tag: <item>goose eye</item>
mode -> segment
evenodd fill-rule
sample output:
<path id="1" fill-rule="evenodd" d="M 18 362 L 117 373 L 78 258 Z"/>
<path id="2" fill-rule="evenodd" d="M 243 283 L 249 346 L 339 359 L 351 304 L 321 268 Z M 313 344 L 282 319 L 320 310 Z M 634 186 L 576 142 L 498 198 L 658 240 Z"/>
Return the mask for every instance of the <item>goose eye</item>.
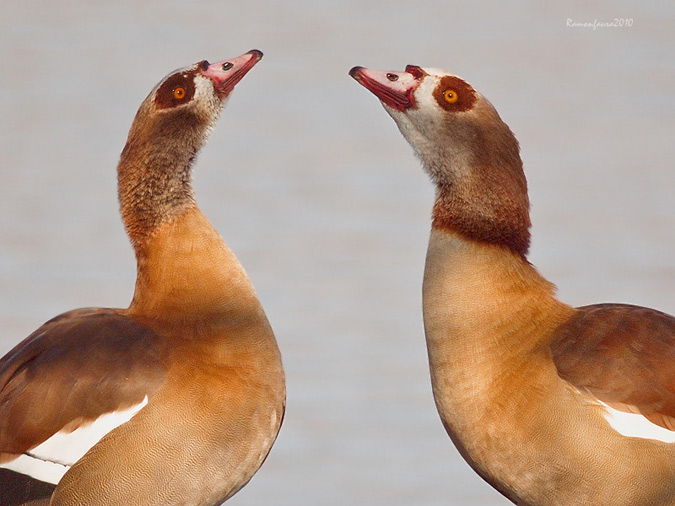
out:
<path id="1" fill-rule="evenodd" d="M 443 96 L 445 101 L 450 104 L 455 103 L 458 101 L 458 94 L 454 90 L 448 89 L 443 92 Z"/>
<path id="2" fill-rule="evenodd" d="M 173 91 L 173 95 L 174 99 L 178 100 L 182 100 L 186 95 L 186 89 L 180 86 L 176 87 Z"/>

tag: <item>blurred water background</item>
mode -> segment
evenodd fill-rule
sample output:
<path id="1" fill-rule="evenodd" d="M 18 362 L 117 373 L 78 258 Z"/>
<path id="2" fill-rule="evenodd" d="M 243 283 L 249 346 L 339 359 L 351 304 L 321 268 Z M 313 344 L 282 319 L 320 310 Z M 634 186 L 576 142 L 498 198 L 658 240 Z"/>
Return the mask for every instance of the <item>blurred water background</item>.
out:
<path id="1" fill-rule="evenodd" d="M 463 461 L 442 429 L 431 397 L 421 314 L 421 284 L 433 190 L 411 150 L 375 98 L 346 75 L 354 64 L 397 71 L 409 63 L 444 68 L 466 78 L 494 103 L 520 141 L 532 199 L 533 241 L 530 259 L 558 288 L 561 299 L 574 305 L 604 301 L 631 302 L 675 313 L 675 170 L 675 2 L 483 2 L 374 0 L 269 2 L 260 0 L 115 2 L 7 0 L 0 16 L 0 353 L 4 353 L 44 321 L 61 312 L 81 306 L 127 307 L 135 281 L 135 262 L 118 215 L 115 166 L 137 107 L 155 83 L 171 70 L 206 58 L 216 62 L 258 47 L 266 56 L 241 83 L 196 165 L 195 184 L 199 204 L 242 261 L 257 288 L 282 348 L 288 383 L 288 410 L 279 438 L 261 472 L 229 503 L 233 505 L 503 505 L 507 502 L 483 483 Z M 631 27 L 569 26 L 581 23 L 611 23 L 616 18 L 633 20 Z"/>

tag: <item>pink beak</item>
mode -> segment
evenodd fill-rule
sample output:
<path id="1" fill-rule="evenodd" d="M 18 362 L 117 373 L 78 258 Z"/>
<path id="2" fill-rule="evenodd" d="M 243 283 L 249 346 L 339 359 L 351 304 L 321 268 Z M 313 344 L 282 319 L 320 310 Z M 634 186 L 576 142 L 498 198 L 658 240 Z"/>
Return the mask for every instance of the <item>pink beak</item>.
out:
<path id="1" fill-rule="evenodd" d="M 232 91 L 235 86 L 262 57 L 264 53 L 254 49 L 238 57 L 231 59 L 217 62 L 211 64 L 206 60 L 201 63 L 201 74 L 211 79 L 218 94 L 221 98 L 225 97 Z"/>
<path id="2" fill-rule="evenodd" d="M 425 75 L 424 71 L 418 67 L 409 65 L 404 72 L 381 71 L 369 69 L 357 66 L 351 69 L 349 73 L 354 79 L 374 94 L 385 104 L 400 111 L 414 107 L 415 103 L 414 92 L 421 82 Z"/>

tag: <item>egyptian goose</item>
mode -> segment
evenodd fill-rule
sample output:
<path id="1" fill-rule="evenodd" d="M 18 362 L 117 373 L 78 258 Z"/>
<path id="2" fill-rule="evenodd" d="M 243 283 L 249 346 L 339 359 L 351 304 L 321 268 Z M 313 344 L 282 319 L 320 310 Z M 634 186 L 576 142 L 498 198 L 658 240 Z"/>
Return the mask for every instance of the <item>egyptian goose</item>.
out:
<path id="1" fill-rule="evenodd" d="M 531 505 L 634 505 L 675 504 L 675 318 L 655 310 L 620 304 L 603 304 L 573 308 L 555 299 L 554 287 L 526 260 L 530 239 L 529 200 L 517 140 L 491 104 L 466 81 L 439 70 L 408 66 L 404 72 L 387 72 L 355 67 L 349 74 L 378 97 L 416 153 L 437 188 L 423 284 L 423 313 L 433 392 L 438 412 L 451 439 L 474 470 L 512 502 Z"/>
<path id="2" fill-rule="evenodd" d="M 137 258 L 137 279 L 132 302 L 127 309 L 90 308 L 73 310 L 50 320 L 10 351 L 0 363 L 0 504 L 8 505 L 52 495 L 51 505 L 218 505 L 246 484 L 262 464 L 277 437 L 285 409 L 285 380 L 276 340 L 251 283 L 235 256 L 196 205 L 191 183 L 192 164 L 235 86 L 263 55 L 255 49 L 234 59 L 213 63 L 203 61 L 170 74 L 155 87 L 141 105 L 132 126 L 118 166 L 119 199 L 122 217 Z"/>

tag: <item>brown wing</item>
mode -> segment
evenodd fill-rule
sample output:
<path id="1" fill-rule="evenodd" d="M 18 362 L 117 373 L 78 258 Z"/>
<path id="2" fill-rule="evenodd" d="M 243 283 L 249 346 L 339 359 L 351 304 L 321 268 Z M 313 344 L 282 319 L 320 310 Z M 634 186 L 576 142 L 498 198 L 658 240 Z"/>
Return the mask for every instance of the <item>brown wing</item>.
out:
<path id="1" fill-rule="evenodd" d="M 151 396 L 164 381 L 165 371 L 162 361 L 162 340 L 153 332 L 135 322 L 117 310 L 90 308 L 65 313 L 46 323 L 8 353 L 0 362 L 0 462 L 34 447 L 62 429 L 73 430 L 83 422 L 97 418 L 102 414 L 132 406 Z"/>
<path id="2" fill-rule="evenodd" d="M 556 367 L 560 376 L 581 390 L 589 392 L 605 403 L 621 410 L 641 413 L 654 423 L 675 431 L 675 317 L 649 308 L 619 304 L 599 304 L 578 308 L 576 315 L 557 330 L 550 345 Z"/>

